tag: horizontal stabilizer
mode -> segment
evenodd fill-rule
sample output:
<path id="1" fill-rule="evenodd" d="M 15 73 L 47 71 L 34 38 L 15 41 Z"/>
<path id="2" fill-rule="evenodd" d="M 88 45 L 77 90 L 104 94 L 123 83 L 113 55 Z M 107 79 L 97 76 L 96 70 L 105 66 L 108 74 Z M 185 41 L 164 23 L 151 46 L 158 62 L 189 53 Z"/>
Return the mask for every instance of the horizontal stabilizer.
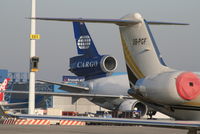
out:
<path id="1" fill-rule="evenodd" d="M 148 24 L 153 25 L 190 25 L 188 23 L 184 23 L 170 22 L 165 22 L 151 21 L 147 21 Z"/>
<path id="2" fill-rule="evenodd" d="M 59 86 L 59 89 L 70 92 L 76 92 L 74 93 L 79 92 L 80 93 L 81 92 L 85 92 L 89 91 L 89 88 L 87 87 L 72 85 L 66 84 L 54 82 L 47 81 L 41 80 L 37 80 L 37 81 L 46 83 L 53 84 L 61 86 L 60 88 Z"/>
<path id="3" fill-rule="evenodd" d="M 62 21 L 66 22 L 64 21 L 75 22 L 82 22 L 97 23 L 108 23 L 120 25 L 124 25 L 137 24 L 142 22 L 138 20 L 139 21 L 129 20 L 113 19 L 102 19 L 86 18 L 47 18 L 37 17 L 35 18 L 29 18 L 32 19 L 40 20 L 55 21 Z"/>
<path id="4" fill-rule="evenodd" d="M 141 21 L 139 20 L 131 20 L 115 19 L 102 19 L 86 18 L 49 18 L 37 17 L 35 18 L 29 18 L 32 19 L 40 20 L 55 21 L 61 21 L 66 22 L 64 21 L 75 22 L 82 22 L 97 23 L 109 23 L 123 26 L 124 25 L 131 25 L 141 23 Z M 145 22 L 151 25 L 189 25 L 188 23 L 184 23 L 170 22 L 165 22 L 151 21 L 147 21 Z"/>

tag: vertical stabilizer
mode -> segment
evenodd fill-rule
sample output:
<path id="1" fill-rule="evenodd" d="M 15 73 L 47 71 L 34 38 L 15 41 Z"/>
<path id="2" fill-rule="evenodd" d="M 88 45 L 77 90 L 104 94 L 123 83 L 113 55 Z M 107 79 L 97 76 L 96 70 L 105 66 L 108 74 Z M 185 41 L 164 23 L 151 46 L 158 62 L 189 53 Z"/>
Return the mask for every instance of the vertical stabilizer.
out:
<path id="1" fill-rule="evenodd" d="M 127 69 L 129 77 L 130 82 L 134 85 L 137 80 L 145 77 L 146 76 L 152 75 L 169 69 L 170 68 L 166 67 L 160 55 L 152 35 L 147 23 L 138 12 L 134 14 L 131 14 L 126 16 L 122 18 L 122 20 L 126 20 L 141 21 L 141 23 L 134 24 L 128 25 L 120 26 L 120 31 L 123 48 L 126 62 Z"/>
<path id="2" fill-rule="evenodd" d="M 4 91 L 7 89 L 8 82 L 11 80 L 8 78 L 6 78 L 2 83 L 0 86 L 0 91 Z M 4 93 L 2 92 L 0 94 L 0 101 L 4 101 Z"/>
<path id="3" fill-rule="evenodd" d="M 99 55 L 94 44 L 92 39 L 88 31 L 86 25 L 85 27 L 85 23 L 79 22 L 73 22 L 74 33 L 76 41 L 76 43 L 78 54 L 81 54 L 93 57 L 95 56 L 99 56 Z"/>

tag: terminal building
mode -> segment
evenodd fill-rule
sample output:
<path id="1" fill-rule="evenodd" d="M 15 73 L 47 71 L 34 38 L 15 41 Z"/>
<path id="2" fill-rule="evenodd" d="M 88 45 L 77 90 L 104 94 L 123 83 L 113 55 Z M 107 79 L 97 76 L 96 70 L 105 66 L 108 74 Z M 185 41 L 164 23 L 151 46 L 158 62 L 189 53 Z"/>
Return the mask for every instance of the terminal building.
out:
<path id="1" fill-rule="evenodd" d="M 35 100 L 35 105 L 36 109 L 40 109 L 44 110 L 51 109 L 56 109 L 62 111 L 68 111 L 77 112 L 81 114 L 88 112 L 94 113 L 101 110 L 106 110 L 92 103 L 85 98 L 70 97 L 60 96 L 50 96 L 36 95 Z M 7 70 L 2 70 L 4 69 L 0 70 L 0 83 L 2 83 L 5 78 L 9 78 L 11 79 L 8 86 L 6 90 L 19 91 L 28 91 L 29 89 L 29 78 L 28 73 L 20 72 L 10 72 Z M 6 107 L 4 108 L 9 110 L 11 110 L 10 109 L 22 112 L 23 113 L 27 113 L 28 107 L 28 94 L 5 94 L 4 98 L 4 102 L 5 101 L 9 103 L 14 103 L 27 102 L 26 104 Z M 59 91 L 59 86 L 51 84 L 36 82 L 36 91 L 55 92 L 64 92 L 60 90 Z"/>

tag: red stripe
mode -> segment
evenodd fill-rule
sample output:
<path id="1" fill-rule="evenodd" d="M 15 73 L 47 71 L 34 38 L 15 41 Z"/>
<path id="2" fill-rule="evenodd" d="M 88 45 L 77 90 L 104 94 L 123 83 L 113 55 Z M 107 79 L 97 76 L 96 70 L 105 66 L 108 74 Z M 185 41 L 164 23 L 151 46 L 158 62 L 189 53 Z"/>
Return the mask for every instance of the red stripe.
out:
<path id="1" fill-rule="evenodd" d="M 50 121 L 48 120 L 46 120 L 45 125 L 50 125 Z"/>
<path id="2" fill-rule="evenodd" d="M 43 120 L 42 126 L 43 125 L 45 125 L 47 121 L 48 120 Z"/>
<path id="3" fill-rule="evenodd" d="M 83 122 L 79 121 L 78 120 L 77 125 L 81 125 L 82 123 Z"/>
<path id="4" fill-rule="evenodd" d="M 27 120 L 25 119 L 21 121 L 21 125 L 24 125 L 25 124 Z"/>
<path id="5" fill-rule="evenodd" d="M 60 120 L 60 125 L 85 125 L 85 122 L 78 121 L 66 120 Z"/>
<path id="6" fill-rule="evenodd" d="M 35 118 L 34 123 L 33 121 L 31 125 L 34 125 L 37 121 Z"/>
<path id="7" fill-rule="evenodd" d="M 3 124 L 6 124 L 7 120 L 4 120 Z"/>
<path id="8" fill-rule="evenodd" d="M 63 125 L 65 125 L 66 121 L 67 120 L 61 120 L 60 124 Z"/>
<path id="9" fill-rule="evenodd" d="M 59 124 L 62 125 L 63 121 L 64 120 L 60 120 Z"/>
<path id="10" fill-rule="evenodd" d="M 72 121 L 72 125 L 77 125 L 77 121 Z"/>
<path id="11" fill-rule="evenodd" d="M 17 125 L 20 123 L 21 119 L 17 119 L 15 123 Z"/>
<path id="12" fill-rule="evenodd" d="M 33 125 L 39 125 L 42 121 L 43 120 L 39 120 L 39 122 L 36 122 L 38 123 Z"/>
<path id="13" fill-rule="evenodd" d="M 73 121 L 69 121 L 68 125 L 72 125 Z"/>
<path id="14" fill-rule="evenodd" d="M 45 125 L 46 120 L 41 120 L 43 121 L 39 124 L 41 125 Z"/>
<path id="15" fill-rule="evenodd" d="M 31 125 L 33 123 L 30 123 L 34 120 L 29 120 L 26 125 Z"/>

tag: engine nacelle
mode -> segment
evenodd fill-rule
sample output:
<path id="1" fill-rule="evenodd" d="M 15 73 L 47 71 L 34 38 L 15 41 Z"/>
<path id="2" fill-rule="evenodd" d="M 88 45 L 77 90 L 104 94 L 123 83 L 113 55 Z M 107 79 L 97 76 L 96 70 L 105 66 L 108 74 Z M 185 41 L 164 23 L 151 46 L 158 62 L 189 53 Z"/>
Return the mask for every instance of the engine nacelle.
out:
<path id="1" fill-rule="evenodd" d="M 143 79 L 138 80 L 135 85 L 135 90 L 139 91 L 143 96 L 149 99 L 158 103 L 169 104 L 174 105 L 183 103 L 194 99 L 198 96 L 200 95 L 200 81 L 199 76 L 191 72 L 190 72 L 171 71 L 173 72 L 165 72 L 154 76 L 150 76 Z"/>
<path id="2" fill-rule="evenodd" d="M 109 73 L 114 72 L 117 67 L 117 61 L 114 57 L 110 56 L 106 55 L 108 56 L 103 56 L 101 59 L 100 64 L 101 70 L 106 73 Z"/>
<path id="3" fill-rule="evenodd" d="M 82 56 L 78 56 L 70 58 L 70 71 L 78 76 L 84 76 L 86 77 L 98 75 L 109 73 L 110 73 L 114 72 L 117 67 L 117 60 L 113 57 L 108 55 L 104 55 L 102 56 L 92 57 Z"/>
<path id="4" fill-rule="evenodd" d="M 122 102 L 119 108 L 119 111 L 129 111 L 136 110 L 141 111 L 141 116 L 142 116 L 146 115 L 147 111 L 147 106 L 140 102 L 136 100 L 131 100 L 133 99 L 129 100 L 125 100 L 124 102 Z"/>

